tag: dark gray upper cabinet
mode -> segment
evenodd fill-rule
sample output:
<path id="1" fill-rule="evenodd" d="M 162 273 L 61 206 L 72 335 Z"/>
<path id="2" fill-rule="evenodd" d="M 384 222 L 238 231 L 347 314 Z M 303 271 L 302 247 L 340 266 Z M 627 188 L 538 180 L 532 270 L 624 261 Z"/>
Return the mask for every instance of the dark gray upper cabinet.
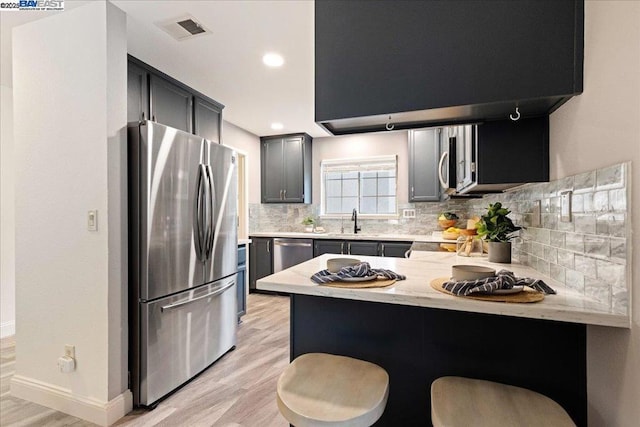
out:
<path id="1" fill-rule="evenodd" d="M 285 135 L 265 137 L 261 137 L 261 183 L 262 203 L 311 203 L 311 146 L 312 138 L 306 134 L 296 134 L 292 135 Z"/>
<path id="2" fill-rule="evenodd" d="M 145 120 L 149 118 L 149 107 L 148 74 L 146 70 L 132 63 L 128 64 L 127 119 L 128 122 L 133 122 Z"/>
<path id="3" fill-rule="evenodd" d="M 152 120 L 165 125 L 191 133 L 192 132 L 193 110 L 193 101 L 191 93 L 161 77 L 154 75 L 150 75 L 149 81 L 150 91 L 150 111 Z"/>
<path id="4" fill-rule="evenodd" d="M 514 121 L 508 120 L 487 122 L 474 126 L 476 135 L 469 139 L 465 145 L 466 156 L 469 160 L 469 173 L 464 180 L 458 177 L 458 191 L 465 193 L 484 193 L 504 190 L 519 184 L 531 182 L 545 182 L 549 180 L 549 120 L 547 116 Z"/>
<path id="5" fill-rule="evenodd" d="M 132 56 L 128 56 L 128 102 L 127 109 L 129 122 L 149 119 L 168 126 L 201 136 L 216 143 L 221 143 L 221 129 L 223 105 L 213 100 Z"/>
<path id="6" fill-rule="evenodd" d="M 427 129 L 413 130 L 409 132 L 409 202 L 415 202 L 440 201 L 440 185 L 438 177 L 438 166 L 440 149 L 440 137 L 441 129 L 437 128 Z"/>
<path id="7" fill-rule="evenodd" d="M 390 121 L 396 130 L 437 125 L 504 119 L 518 107 L 524 118 L 548 114 L 583 90 L 584 1 L 580 0 L 540 1 L 536 0 L 471 2 L 466 0 L 431 1 L 360 1 L 325 0 L 315 2 L 315 120 L 334 134 L 383 130 Z"/>
<path id="8" fill-rule="evenodd" d="M 213 142 L 220 143 L 221 139 L 220 130 L 221 132 L 221 119 L 222 121 L 221 109 L 218 105 L 198 97 L 194 97 L 194 134 L 198 135 Z"/>

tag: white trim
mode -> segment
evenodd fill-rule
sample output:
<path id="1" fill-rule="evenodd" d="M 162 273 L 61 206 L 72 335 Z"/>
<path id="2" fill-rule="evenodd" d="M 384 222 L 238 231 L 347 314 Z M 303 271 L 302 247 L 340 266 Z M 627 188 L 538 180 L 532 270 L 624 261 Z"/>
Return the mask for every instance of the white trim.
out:
<path id="1" fill-rule="evenodd" d="M 13 321 L 8 321 L 0 324 L 0 338 L 5 338 L 10 336 L 15 335 L 15 321 L 11 320 Z"/>
<path id="2" fill-rule="evenodd" d="M 33 402 L 53 409 L 94 423 L 103 426 L 110 426 L 132 410 L 132 395 L 130 390 L 125 391 L 110 401 L 105 402 L 95 398 L 75 395 L 70 390 L 34 379 L 18 375 L 14 375 L 11 380 L 10 391 L 12 396 Z"/>

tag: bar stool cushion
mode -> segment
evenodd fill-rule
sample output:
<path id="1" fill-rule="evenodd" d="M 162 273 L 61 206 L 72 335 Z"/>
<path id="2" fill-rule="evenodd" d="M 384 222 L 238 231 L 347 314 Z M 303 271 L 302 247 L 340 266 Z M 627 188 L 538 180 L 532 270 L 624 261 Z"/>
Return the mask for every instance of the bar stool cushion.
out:
<path id="1" fill-rule="evenodd" d="M 561 406 L 551 399 L 539 393 L 519 387 L 507 385 L 489 381 L 450 376 L 436 379 L 431 386 L 431 406 L 432 422 L 434 426 L 445 426 L 449 427 L 468 426 L 480 427 L 487 426 L 552 426 L 556 427 L 575 426 L 571 418 Z"/>
<path id="2" fill-rule="evenodd" d="M 389 378 L 387 372 L 379 366 L 372 363 L 348 357 L 321 353 L 310 353 L 299 356 L 291 363 L 279 378 L 277 385 L 277 404 L 282 415 L 295 427 L 330 426 L 369 426 L 379 419 L 385 409 L 389 388 Z"/>

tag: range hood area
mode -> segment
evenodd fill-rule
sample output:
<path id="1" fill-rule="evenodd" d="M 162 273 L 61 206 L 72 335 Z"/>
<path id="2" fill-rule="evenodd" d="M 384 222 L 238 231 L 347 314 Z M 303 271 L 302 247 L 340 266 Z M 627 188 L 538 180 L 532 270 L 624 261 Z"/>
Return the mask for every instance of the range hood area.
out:
<path id="1" fill-rule="evenodd" d="M 426 109 L 416 111 L 396 112 L 367 116 L 331 119 L 318 122 L 318 124 L 333 135 L 341 135 L 372 132 L 415 129 L 419 128 L 504 120 L 515 117 L 524 119 L 545 116 L 554 111 L 571 98 L 572 95 L 525 100 L 490 103 Z"/>
<path id="2" fill-rule="evenodd" d="M 546 116 L 583 90 L 584 33 L 584 0 L 560 0 L 552 2 L 525 0 L 516 2 L 451 0 L 446 2 L 380 1 L 373 2 L 325 0 L 315 3 L 315 122 L 334 135 L 414 128 Z"/>

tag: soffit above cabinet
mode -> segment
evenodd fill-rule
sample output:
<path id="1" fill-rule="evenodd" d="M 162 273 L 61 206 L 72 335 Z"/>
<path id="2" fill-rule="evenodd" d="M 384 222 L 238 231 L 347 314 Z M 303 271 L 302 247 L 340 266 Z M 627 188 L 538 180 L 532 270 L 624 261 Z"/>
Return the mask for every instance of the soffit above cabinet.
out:
<path id="1" fill-rule="evenodd" d="M 514 113 L 516 105 L 524 118 L 549 114 L 573 96 L 582 92 L 584 22 L 584 4 L 582 0 L 560 0 L 552 2 L 525 0 L 516 2 L 494 1 L 473 2 L 453 0 L 444 2 L 382 1 L 373 2 L 324 0 L 315 3 L 315 121 L 329 131 L 338 134 L 384 130 L 389 125 L 395 130 L 435 125 L 503 119 Z"/>

